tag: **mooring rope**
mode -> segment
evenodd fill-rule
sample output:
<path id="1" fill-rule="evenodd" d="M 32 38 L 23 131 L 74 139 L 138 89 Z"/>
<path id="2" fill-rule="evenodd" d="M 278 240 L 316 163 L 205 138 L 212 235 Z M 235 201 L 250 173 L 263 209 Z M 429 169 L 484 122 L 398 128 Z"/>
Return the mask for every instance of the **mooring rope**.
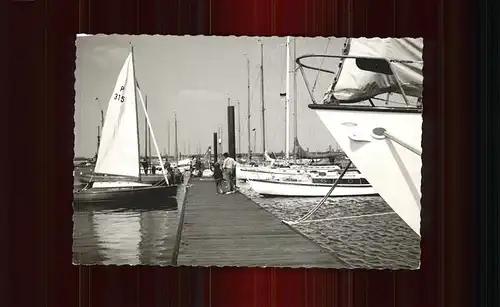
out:
<path id="1" fill-rule="evenodd" d="M 419 150 L 416 148 L 396 137 L 391 134 L 389 134 L 385 128 L 379 127 L 378 128 L 374 128 L 372 132 L 374 136 L 374 138 L 378 139 L 387 138 L 403 147 L 404 148 L 414 153 L 419 156 L 423 155 L 422 154 L 421 150 Z"/>
<path id="2" fill-rule="evenodd" d="M 353 216 L 348 216 L 333 218 L 329 218 L 313 220 L 301 221 L 300 220 L 300 223 L 306 223 L 318 222 L 331 221 L 338 220 L 353 219 L 366 217 L 381 216 L 387 215 L 396 214 L 396 212 L 385 212 L 383 213 L 378 213 L 361 215 Z M 299 223 L 299 222 L 297 222 L 292 223 L 294 224 Z"/>
<path id="3" fill-rule="evenodd" d="M 283 222 L 290 224 L 295 224 L 299 223 L 313 215 L 326 201 L 334 190 L 347 171 L 350 166 L 351 166 L 352 162 L 353 161 L 349 161 L 348 165 L 346 166 L 331 188 L 328 192 L 316 206 L 305 215 L 297 220 L 293 222 L 289 222 L 285 221 Z"/>

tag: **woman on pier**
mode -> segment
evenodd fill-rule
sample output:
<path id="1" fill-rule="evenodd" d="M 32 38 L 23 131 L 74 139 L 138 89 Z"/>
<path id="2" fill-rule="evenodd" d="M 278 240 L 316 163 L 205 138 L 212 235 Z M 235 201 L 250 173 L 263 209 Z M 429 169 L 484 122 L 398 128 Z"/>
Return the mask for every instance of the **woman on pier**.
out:
<path id="1" fill-rule="evenodd" d="M 175 168 L 173 172 L 174 180 L 175 184 L 182 184 L 183 182 L 183 175 L 178 168 Z"/>
<path id="2" fill-rule="evenodd" d="M 221 184 L 223 179 L 223 173 L 220 167 L 220 165 L 219 163 L 215 163 L 214 166 L 214 171 L 213 176 L 215 180 L 217 194 L 222 194 L 223 192 L 221 188 Z"/>
<path id="3" fill-rule="evenodd" d="M 164 165 L 164 170 L 166 171 L 167 175 L 168 182 L 172 185 L 177 184 L 175 183 L 174 172 L 172 168 L 171 165 L 167 160 Z"/>

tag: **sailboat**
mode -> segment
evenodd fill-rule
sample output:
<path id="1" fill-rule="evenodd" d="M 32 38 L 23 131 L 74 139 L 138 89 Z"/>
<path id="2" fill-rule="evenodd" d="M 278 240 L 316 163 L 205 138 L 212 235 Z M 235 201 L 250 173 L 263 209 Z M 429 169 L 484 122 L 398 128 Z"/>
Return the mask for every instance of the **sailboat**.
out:
<path id="1" fill-rule="evenodd" d="M 251 164 L 251 147 L 250 132 L 251 130 L 250 123 L 250 69 L 249 61 L 247 58 L 247 95 L 248 101 L 247 105 L 248 109 L 247 127 L 248 131 L 248 154 L 249 158 L 246 165 L 238 163 L 236 167 L 236 180 L 262 179 L 274 175 L 278 176 L 283 174 L 288 175 L 297 173 L 297 170 L 290 170 L 287 164 L 284 168 L 283 165 L 277 165 L 265 149 L 265 115 L 264 94 L 263 53 L 263 46 L 261 43 L 261 62 L 260 66 L 261 88 L 262 119 L 263 143 L 263 149 L 264 161 L 257 165 Z M 286 146 L 288 149 L 288 137 L 289 129 L 288 125 L 289 119 L 289 108 L 287 108 L 287 119 L 286 123 L 287 135 L 285 148 Z M 287 59 L 289 55 L 289 37 L 287 37 Z M 288 105 L 289 96 L 287 92 L 287 100 L 286 104 Z M 287 79 L 289 72 L 289 68 L 287 71 Z"/>
<path id="2" fill-rule="evenodd" d="M 337 187 L 328 197 L 372 196 L 375 196 L 377 193 L 370 183 L 358 172 L 350 172 L 344 175 L 340 179 L 340 173 L 337 171 L 326 172 L 302 171 L 301 174 L 293 175 L 279 175 L 273 174 L 266 178 L 248 180 L 251 188 L 257 193 L 265 197 L 324 197 L 331 188 L 333 183 L 337 182 Z"/>
<path id="3" fill-rule="evenodd" d="M 326 195 L 330 189 L 332 183 L 338 180 L 338 188 L 329 196 L 334 197 L 359 196 L 371 196 L 377 194 L 367 180 L 358 172 L 349 172 L 346 179 L 340 178 L 339 167 L 332 165 L 318 169 L 301 166 L 296 168 L 269 170 L 262 169 L 251 172 L 247 172 L 247 181 L 253 190 L 263 196 L 309 197 L 321 197 Z M 286 141 L 285 150 L 286 160 L 288 163 L 290 156 L 289 132 L 290 112 L 289 104 L 291 100 L 290 95 L 290 75 L 296 72 L 290 69 L 290 44 L 291 38 L 287 36 L 286 49 L 287 60 L 286 91 Z M 296 145 L 299 143 L 296 138 Z"/>
<path id="4" fill-rule="evenodd" d="M 421 162 L 422 107 L 421 103 L 423 86 L 423 40 L 411 38 L 358 38 L 347 39 L 341 55 L 304 55 L 296 59 L 313 103 L 308 106 L 314 111 L 349 158 L 366 177 L 383 199 L 406 223 L 416 234 L 420 235 Z M 327 70 L 302 64 L 302 60 L 315 57 L 340 58 L 339 70 L 335 73 L 335 79 L 319 104 L 309 88 L 304 68 L 328 72 Z M 399 97 L 402 101 L 390 100 L 391 95 Z M 379 97 L 386 94 L 386 100 Z"/>
<path id="5" fill-rule="evenodd" d="M 104 174 L 112 176 L 120 176 L 120 180 L 109 180 L 91 181 L 82 189 L 74 192 L 74 204 L 78 206 L 88 203 L 110 202 L 116 204 L 127 204 L 136 206 L 159 205 L 164 202 L 166 198 L 175 197 L 177 193 L 177 186 L 169 183 L 166 173 L 163 169 L 162 159 L 156 142 L 148 115 L 145 109 L 144 102 L 135 75 L 133 46 L 131 51 L 124 63 L 118 77 L 107 108 L 106 119 L 101 132 L 101 138 L 94 172 L 98 174 Z M 140 99 L 155 146 L 166 185 L 159 185 L 143 182 L 140 170 L 140 154 L 137 93 Z"/>
<path id="6" fill-rule="evenodd" d="M 92 168 L 84 172 L 80 171 L 78 174 L 77 179 L 79 183 L 86 184 L 91 182 L 106 181 L 124 181 L 128 180 L 127 176 L 120 176 L 104 174 L 95 173 Z M 141 167 L 141 180 L 143 183 L 154 184 L 159 184 L 164 185 L 167 183 L 162 179 L 165 177 L 161 174 L 152 174 L 154 173 L 147 174 L 143 167 Z M 145 145 L 146 159 L 151 163 L 151 157 L 149 156 L 151 152 L 151 140 L 148 127 L 147 119 L 145 119 Z M 100 138 L 100 129 L 98 129 L 97 144 L 97 150 L 99 150 Z M 157 167 L 151 164 L 151 171 L 153 168 L 158 172 L 162 172 L 159 166 Z M 101 122 L 104 123 L 104 117 L 102 109 L 101 112 Z M 146 101 L 145 112 L 147 112 L 147 96 Z"/>
<path id="7" fill-rule="evenodd" d="M 241 164 L 237 165 L 236 179 L 240 180 L 257 179 L 263 179 L 263 174 L 274 174 L 279 175 L 284 173 L 288 174 L 311 170 L 316 171 L 331 171 L 339 168 L 333 165 L 323 165 L 319 166 L 305 165 L 299 165 L 290 160 L 289 144 L 290 136 L 290 107 L 289 105 L 291 100 L 290 95 L 290 75 L 293 75 L 294 83 L 296 78 L 295 67 L 292 71 L 290 65 L 290 45 L 291 37 L 287 37 L 286 50 L 287 59 L 286 86 L 286 119 L 285 123 L 286 129 L 286 135 L 285 154 L 286 156 L 285 163 L 275 163 L 275 159 L 271 158 L 266 150 L 264 153 L 264 164 L 258 166 Z M 296 122 L 297 124 L 297 114 L 295 109 L 295 138 L 293 155 L 300 158 L 316 159 L 323 158 L 334 158 L 342 155 L 342 153 L 314 154 L 306 153 L 298 144 Z M 249 71 L 248 72 L 248 110 L 249 115 L 250 113 L 250 90 Z M 248 127 L 249 155 L 250 157 L 250 116 L 247 118 Z M 297 95 L 296 90 L 296 86 L 294 86 L 295 98 Z M 247 59 L 247 69 L 249 70 L 249 65 Z M 261 84 L 263 92 L 264 84 Z M 296 100 L 294 97 L 294 104 Z"/>
<path id="8" fill-rule="evenodd" d="M 128 176 L 118 176 L 103 174 L 98 174 L 93 172 L 87 173 L 80 172 L 78 175 L 79 182 L 86 184 L 92 182 L 97 182 L 101 181 L 108 182 L 112 181 L 119 182 L 129 180 Z M 164 178 L 163 174 L 154 174 L 156 175 L 148 174 L 144 174 L 141 170 L 141 182 L 149 184 L 166 185 L 167 183 L 163 180 Z M 161 172 L 160 170 L 156 172 Z"/>

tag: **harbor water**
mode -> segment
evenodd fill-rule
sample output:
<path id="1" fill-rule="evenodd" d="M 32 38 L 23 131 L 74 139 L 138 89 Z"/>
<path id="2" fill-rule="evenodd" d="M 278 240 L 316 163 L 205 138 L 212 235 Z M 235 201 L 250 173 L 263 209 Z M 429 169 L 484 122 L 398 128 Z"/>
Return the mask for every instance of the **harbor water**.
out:
<path id="1" fill-rule="evenodd" d="M 419 267 L 420 251 L 420 237 L 407 226 L 380 197 L 347 197 L 328 199 L 310 219 L 335 219 L 331 220 L 297 224 L 292 227 L 342 260 L 350 268 L 393 269 L 415 269 Z M 166 204 L 165 209 L 157 208 L 153 210 L 137 210 L 123 209 L 107 210 L 91 208 L 75 210 L 73 218 L 74 223 L 73 238 L 73 263 L 78 264 L 154 265 L 170 265 L 178 221 L 178 212 Z M 318 204 L 321 198 L 263 198 L 253 192 L 246 183 L 238 183 L 240 191 L 266 210 L 282 220 L 292 221 L 297 220 Z M 184 197 L 184 189 L 180 189 L 176 199 L 180 205 Z"/>
<path id="2" fill-rule="evenodd" d="M 166 200 L 164 204 L 149 210 L 125 208 L 116 208 L 110 209 L 93 207 L 79 208 L 74 208 L 73 219 L 73 263 L 84 265 L 98 264 L 109 265 L 170 265 L 173 251 L 178 222 L 177 210 L 172 203 L 180 204 L 184 197 L 184 189 L 179 188 L 176 199 Z M 75 187 L 84 186 L 75 177 Z"/>
<path id="3" fill-rule="evenodd" d="M 361 197 L 343 197 L 329 198 L 308 220 L 318 220 L 327 219 L 327 221 L 317 221 L 292 225 L 295 229 L 310 239 L 333 253 L 351 268 L 382 269 L 419 269 L 420 257 L 420 237 L 378 196 L 363 196 Z M 245 194 L 262 207 L 282 220 L 289 221 L 295 221 L 304 216 L 321 201 L 321 198 L 264 198 L 255 193 L 247 184 L 239 184 L 241 192 Z"/>

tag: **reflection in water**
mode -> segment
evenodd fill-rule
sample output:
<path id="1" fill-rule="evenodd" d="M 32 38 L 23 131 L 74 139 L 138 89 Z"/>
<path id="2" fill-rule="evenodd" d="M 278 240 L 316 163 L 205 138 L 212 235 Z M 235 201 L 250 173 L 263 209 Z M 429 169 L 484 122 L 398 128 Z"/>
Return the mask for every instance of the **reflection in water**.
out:
<path id="1" fill-rule="evenodd" d="M 78 264 L 130 265 L 146 264 L 151 265 L 169 265 L 171 257 L 175 234 L 177 218 L 177 209 L 178 199 L 183 196 L 183 189 L 179 188 L 177 199 L 173 198 L 165 201 L 164 206 L 146 210 L 135 208 L 120 209 L 116 208 L 94 208 L 75 209 L 73 216 L 74 225 L 73 232 L 73 263 Z"/>
<path id="2" fill-rule="evenodd" d="M 141 264 L 156 265 L 158 261 L 162 262 L 169 261 L 171 257 L 171 247 L 169 245 L 172 240 L 168 240 L 165 234 L 169 233 L 168 211 L 151 211 L 149 212 L 143 212 L 140 219 L 141 229 L 141 236 L 138 247 L 140 256 L 139 260 Z"/>
<path id="3" fill-rule="evenodd" d="M 74 263 L 82 264 L 127 265 L 134 265 L 143 264 L 152 265 L 169 264 L 175 231 L 177 212 L 166 210 L 144 211 L 82 211 L 74 213 L 73 256 Z"/>
<path id="4" fill-rule="evenodd" d="M 73 245 L 73 262 L 79 264 L 85 264 L 102 263 L 104 259 L 102 252 L 94 247 L 98 246 L 98 236 L 95 231 L 93 216 L 93 212 L 88 212 L 84 213 L 73 213 L 73 236 L 74 240 Z"/>
<path id="5" fill-rule="evenodd" d="M 141 237 L 141 226 L 140 224 L 141 214 L 133 212 L 94 212 L 93 219 L 96 233 L 100 243 L 103 247 L 101 250 L 105 257 L 103 264 L 111 264 L 124 265 L 128 264 L 133 265 L 139 264 L 139 252 L 138 247 Z"/>

